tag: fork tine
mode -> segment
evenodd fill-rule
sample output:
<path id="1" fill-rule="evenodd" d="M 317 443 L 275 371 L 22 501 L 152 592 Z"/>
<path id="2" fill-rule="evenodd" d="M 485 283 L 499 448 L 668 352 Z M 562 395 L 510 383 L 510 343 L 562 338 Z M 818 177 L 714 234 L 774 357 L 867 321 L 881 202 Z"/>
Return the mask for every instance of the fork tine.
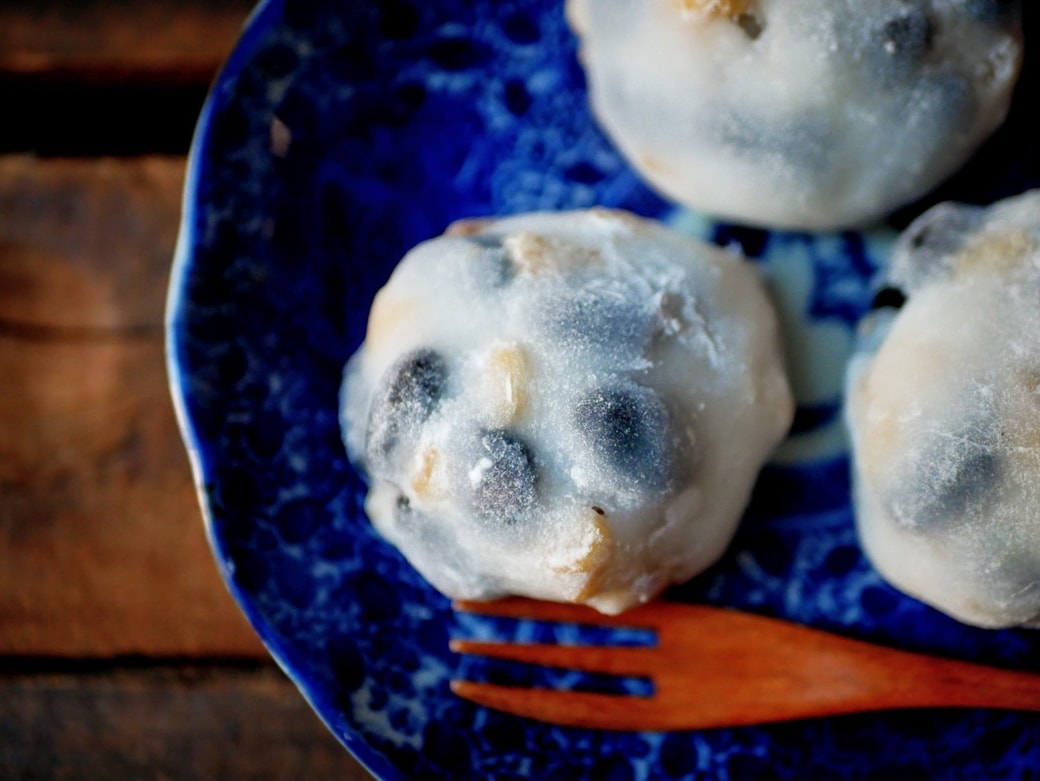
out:
<path id="1" fill-rule="evenodd" d="M 564 726 L 611 730 L 631 730 L 634 722 L 646 729 L 654 729 L 654 724 L 660 720 L 660 710 L 654 698 L 586 692 L 564 691 L 550 689 L 514 687 L 466 680 L 451 680 L 451 689 L 458 696 L 488 708 Z"/>
<path id="2" fill-rule="evenodd" d="M 636 647 L 488 642 L 459 639 L 451 639 L 449 647 L 453 652 L 531 664 L 543 665 L 587 672 L 626 676 L 650 676 L 660 664 L 659 656 L 654 647 Z"/>

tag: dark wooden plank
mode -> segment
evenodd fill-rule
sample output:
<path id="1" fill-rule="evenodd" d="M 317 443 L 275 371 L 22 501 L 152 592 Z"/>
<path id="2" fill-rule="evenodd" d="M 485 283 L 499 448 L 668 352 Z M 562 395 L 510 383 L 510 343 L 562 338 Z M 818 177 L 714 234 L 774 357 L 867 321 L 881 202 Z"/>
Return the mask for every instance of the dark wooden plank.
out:
<path id="1" fill-rule="evenodd" d="M 274 669 L 247 670 L 194 668 L 126 671 L 100 674 L 0 676 L 0 779 L 57 779 L 91 781 L 99 779 L 186 781 L 214 779 L 269 781 L 292 779 L 358 781 L 372 778 L 329 733 L 290 682 Z"/>
<path id="2" fill-rule="evenodd" d="M 179 436 L 166 383 L 162 323 L 165 292 L 176 234 L 184 159 L 68 161 L 21 157 L 0 159 L 0 654 L 67 656 L 266 656 L 262 648 L 223 586 L 206 541 L 185 451 Z"/>
<path id="3" fill-rule="evenodd" d="M 248 0 L 124 0 L 115 3 L 99 0 L 7 0 L 0 8 L 0 77 L 33 80 L 39 83 L 51 82 L 102 83 L 193 84 L 210 81 L 240 31 L 253 3 Z"/>
<path id="4" fill-rule="evenodd" d="M 0 124 L 0 154 L 27 152 L 45 155 L 96 155 L 183 154 L 188 150 L 194 124 L 210 84 L 235 43 L 253 5 L 251 0 L 6 0 L 0 4 L 0 103 L 4 108 L 4 122 Z"/>

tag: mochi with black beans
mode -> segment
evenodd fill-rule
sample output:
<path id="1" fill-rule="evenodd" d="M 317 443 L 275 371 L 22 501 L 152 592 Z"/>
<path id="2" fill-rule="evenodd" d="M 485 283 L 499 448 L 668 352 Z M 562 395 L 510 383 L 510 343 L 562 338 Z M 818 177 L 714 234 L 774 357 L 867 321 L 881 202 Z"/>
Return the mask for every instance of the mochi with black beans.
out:
<path id="1" fill-rule="evenodd" d="M 716 561 L 730 541 L 762 464 L 790 426 L 793 404 L 782 361 L 776 316 L 757 270 L 743 259 L 627 213 L 597 209 L 462 222 L 409 252 L 373 301 L 365 341 L 346 366 L 341 399 L 342 426 L 348 454 L 370 480 L 365 509 L 374 525 L 435 587 L 453 598 L 488 599 L 510 594 L 586 604 L 611 614 L 651 599 L 670 584 L 687 580 Z"/>
<path id="2" fill-rule="evenodd" d="M 1040 626 L 1040 191 L 1033 191 L 986 208 L 947 203 L 933 208 L 912 224 L 898 241 L 873 313 L 865 319 L 847 377 L 847 419 L 852 438 L 857 525 L 865 551 L 880 573 L 898 588 L 966 623 L 987 627 Z"/>
<path id="3" fill-rule="evenodd" d="M 567 0 L 567 14 L 579 39 L 594 114 L 622 153 L 650 184 L 681 204 L 725 219 L 778 228 L 829 229 L 866 226 L 921 196 L 957 170 L 1005 118 L 1022 60 L 1021 9 L 1018 0 Z"/>

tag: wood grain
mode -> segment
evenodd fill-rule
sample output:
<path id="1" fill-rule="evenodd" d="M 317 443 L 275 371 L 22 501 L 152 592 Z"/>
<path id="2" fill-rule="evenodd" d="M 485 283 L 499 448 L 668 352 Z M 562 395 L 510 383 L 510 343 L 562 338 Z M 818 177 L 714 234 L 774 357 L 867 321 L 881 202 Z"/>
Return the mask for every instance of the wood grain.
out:
<path id="1" fill-rule="evenodd" d="M 93 0 L 8 0 L 0 6 L 0 81 L 18 79 L 38 82 L 71 81 L 84 84 L 138 83 L 152 85 L 187 84 L 210 81 L 235 40 L 253 3 L 248 0 L 139 0 L 112 2 Z"/>
<path id="2" fill-rule="evenodd" d="M 285 678 L 272 668 L 249 671 L 221 668 L 210 669 L 190 668 L 106 672 L 102 674 L 0 676 L 0 779 L 64 779 L 68 781 L 95 781 L 99 779 L 194 781 L 201 779 L 255 780 L 362 781 L 372 777 L 341 747 Z"/>
<path id="3" fill-rule="evenodd" d="M 184 162 L 183 158 L 148 158 L 128 160 L 48 160 L 0 157 L 0 654 L 78 656 L 148 655 L 263 658 L 266 654 L 224 588 L 206 542 L 185 452 L 176 427 L 166 383 L 162 327 L 164 297 L 177 228 Z"/>
<path id="4" fill-rule="evenodd" d="M 185 151 L 205 93 L 238 36 L 255 0 L 5 0 L 0 6 L 0 216 L 0 779 L 367 779 L 369 775 L 331 736 L 290 682 L 278 672 L 224 588 L 206 541 L 194 489 L 166 387 L 162 324 L 167 280 L 178 226 Z M 11 152 L 51 155 L 50 160 Z"/>

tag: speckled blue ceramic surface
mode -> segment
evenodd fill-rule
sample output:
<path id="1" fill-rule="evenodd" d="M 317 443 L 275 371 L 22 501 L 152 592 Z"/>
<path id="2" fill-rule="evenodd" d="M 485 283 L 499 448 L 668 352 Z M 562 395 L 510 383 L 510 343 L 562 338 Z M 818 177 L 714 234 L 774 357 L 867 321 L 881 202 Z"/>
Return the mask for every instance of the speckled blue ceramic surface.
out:
<path id="1" fill-rule="evenodd" d="M 1020 668 L 1040 669 L 1040 632 L 974 630 L 958 624 L 887 587 L 865 562 L 854 535 L 841 416 L 841 374 L 856 322 L 868 306 L 891 232 L 818 236 L 766 233 L 713 223 L 676 209 L 645 188 L 595 126 L 586 106 L 583 78 L 559 0 L 272 0 L 259 8 L 217 83 L 200 122 L 189 173 L 184 224 L 170 292 L 169 353 L 174 395 L 203 496 L 207 525 L 219 567 L 255 629 L 332 731 L 381 779 L 554 779 L 1040 779 L 1040 715 L 954 710 L 875 714 L 701 733 L 611 733 L 559 728 L 493 713 L 453 698 L 447 681 L 460 673 L 510 679 L 516 670 L 464 662 L 447 651 L 451 635 L 542 637 L 543 628 L 460 617 L 370 527 L 362 512 L 363 482 L 346 461 L 337 422 L 337 394 L 343 363 L 361 342 L 370 299 L 406 250 L 460 217 L 600 205 L 628 208 L 749 253 L 771 279 L 783 317 L 800 408 L 794 434 L 761 479 L 741 530 L 723 562 L 667 597 L 731 605 L 897 646 Z M 1038 86 L 1030 60 L 1010 122 L 961 175 L 933 196 L 986 202 L 1040 183 L 1039 124 L 1030 114 Z"/>

